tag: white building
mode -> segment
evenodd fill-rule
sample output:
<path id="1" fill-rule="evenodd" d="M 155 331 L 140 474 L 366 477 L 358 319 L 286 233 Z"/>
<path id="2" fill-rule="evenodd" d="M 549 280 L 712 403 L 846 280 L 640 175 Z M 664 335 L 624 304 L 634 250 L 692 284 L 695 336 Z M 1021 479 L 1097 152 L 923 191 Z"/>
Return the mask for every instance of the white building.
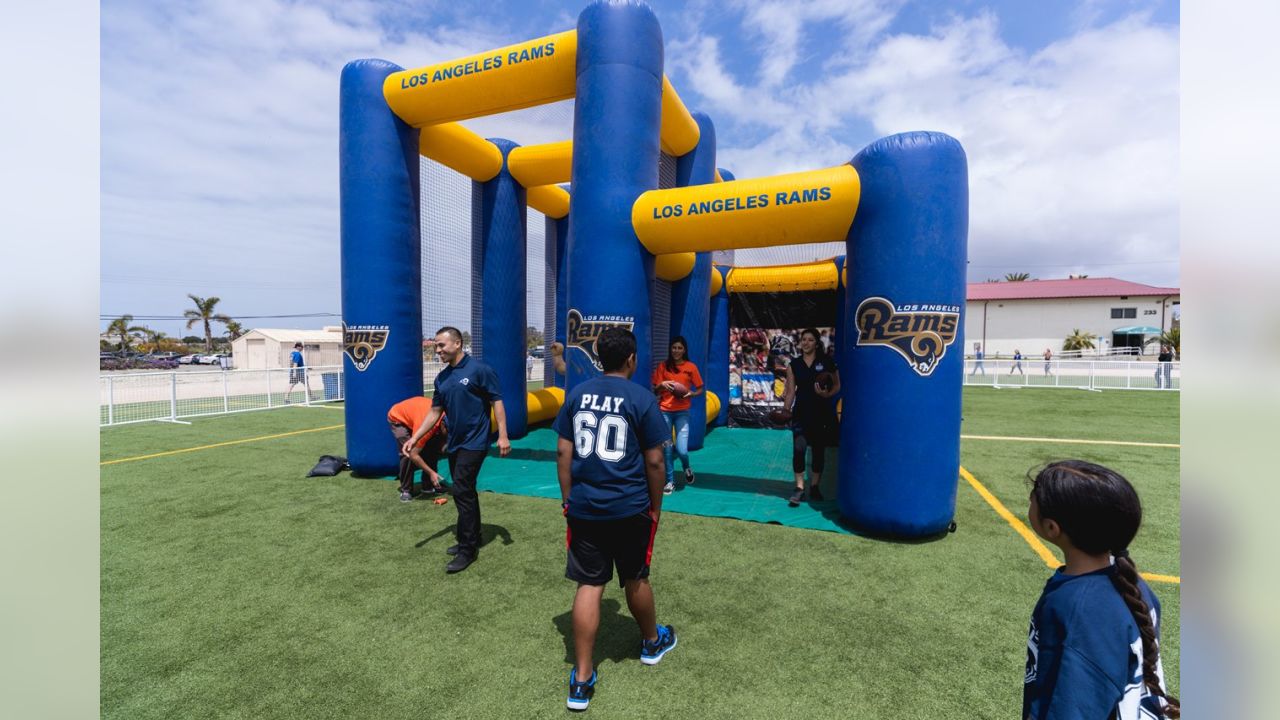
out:
<path id="1" fill-rule="evenodd" d="M 237 369 L 263 369 L 289 367 L 291 353 L 296 342 L 302 342 L 304 361 L 308 367 L 333 366 L 342 366 L 343 336 L 341 327 L 326 327 L 320 330 L 269 329 L 252 329 L 232 342 L 233 366 Z"/>
<path id="2" fill-rule="evenodd" d="M 1140 348 L 1145 341 L 1172 327 L 1176 307 L 1180 302 L 1180 289 L 1156 287 L 1112 278 L 1075 278 L 1062 280 L 1030 280 L 1019 282 L 969 283 L 967 293 L 964 355 L 973 356 L 976 343 L 981 343 L 988 357 L 1009 356 L 1017 349 L 1027 358 L 1039 358 L 1047 347 L 1056 356 L 1061 356 L 1064 339 L 1078 329 L 1094 337 L 1096 352 L 1109 355 L 1119 347 Z M 1158 353 L 1158 347 L 1146 347 L 1146 354 Z"/>

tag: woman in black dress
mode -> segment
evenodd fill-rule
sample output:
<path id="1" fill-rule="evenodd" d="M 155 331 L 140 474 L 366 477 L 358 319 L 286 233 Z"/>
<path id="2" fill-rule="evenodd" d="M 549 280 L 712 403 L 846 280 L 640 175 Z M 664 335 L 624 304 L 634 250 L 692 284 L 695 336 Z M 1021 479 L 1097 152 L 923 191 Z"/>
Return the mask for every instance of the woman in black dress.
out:
<path id="1" fill-rule="evenodd" d="M 838 370 L 835 362 L 824 353 L 818 330 L 807 327 L 800 336 L 800 355 L 792 360 L 787 370 L 784 398 L 784 407 L 792 411 L 794 491 L 788 502 L 794 508 L 806 499 L 805 480 L 805 452 L 811 448 L 809 498 L 815 500 L 824 499 L 820 489 L 821 475 L 825 467 L 825 449 L 837 443 L 838 425 L 833 397 L 839 393 L 841 388 Z M 820 383 L 818 378 L 830 373 L 829 383 Z"/>

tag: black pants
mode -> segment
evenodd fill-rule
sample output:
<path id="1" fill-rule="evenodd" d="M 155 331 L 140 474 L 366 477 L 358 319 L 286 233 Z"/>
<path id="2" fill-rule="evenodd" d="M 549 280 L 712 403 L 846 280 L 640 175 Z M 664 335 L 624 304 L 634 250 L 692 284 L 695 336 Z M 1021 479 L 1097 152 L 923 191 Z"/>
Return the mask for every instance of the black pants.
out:
<path id="1" fill-rule="evenodd" d="M 487 453 L 483 450 L 458 449 L 449 453 L 449 465 L 453 488 L 453 498 L 457 509 L 458 517 L 456 535 L 460 554 L 473 558 L 477 556 L 480 542 L 481 526 L 481 518 L 476 487 L 478 475 Z"/>
<path id="2" fill-rule="evenodd" d="M 442 454 L 445 443 L 445 438 L 442 433 L 437 433 L 424 444 L 419 454 L 431 470 L 438 472 L 438 460 Z M 412 492 L 413 482 L 418 467 L 408 456 L 401 456 L 398 475 L 400 492 Z M 429 477 L 424 473 L 421 484 L 424 491 L 431 483 Z"/>
<path id="3" fill-rule="evenodd" d="M 802 431 L 793 431 L 793 473 L 803 473 L 805 469 L 805 453 L 808 448 L 812 448 L 811 472 L 822 474 L 825 467 L 825 455 L 826 445 L 811 442 Z"/>

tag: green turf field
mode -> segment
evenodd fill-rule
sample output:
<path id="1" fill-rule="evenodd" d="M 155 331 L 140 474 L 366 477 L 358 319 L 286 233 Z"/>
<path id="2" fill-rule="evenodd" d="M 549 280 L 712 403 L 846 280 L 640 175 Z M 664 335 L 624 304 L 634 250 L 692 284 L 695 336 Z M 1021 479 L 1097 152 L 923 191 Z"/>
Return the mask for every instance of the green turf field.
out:
<path id="1" fill-rule="evenodd" d="M 239 718 L 562 717 L 569 662 L 568 611 L 574 587 L 563 578 L 563 523 L 555 499 L 482 493 L 485 544 L 478 563 L 457 577 L 443 571 L 455 516 L 453 506 L 397 502 L 393 481 L 351 478 L 303 479 L 320 454 L 343 454 L 342 412 L 328 408 L 294 408 L 195 420 L 193 425 L 143 424 L 102 430 L 102 575 L 102 709 L 111 718 L 235 717 Z M 1050 570 L 1021 537 L 963 480 L 957 494 L 958 533 L 925 543 L 886 542 L 853 535 L 674 512 L 698 496 L 679 493 L 668 504 L 655 550 L 653 577 L 660 622 L 675 624 L 681 644 L 655 668 L 637 660 L 639 636 L 616 586 L 607 590 L 597 655 L 601 685 L 588 713 L 604 718 L 677 717 L 1004 718 L 1019 713 L 1028 616 Z M 1170 448 L 965 439 L 963 465 L 1018 517 L 1026 518 L 1026 469 L 1051 458 L 1076 456 L 1112 465 L 1136 483 L 1147 517 L 1132 551 L 1142 571 L 1179 576 L 1178 450 Z M 1172 393 L 966 389 L 965 435 L 1179 443 L 1178 397 Z M 1165 608 L 1163 657 L 1173 693 L 1178 691 L 1179 585 L 1152 583 Z M 532 485 L 544 482 L 551 460 L 526 446 L 519 458 L 487 462 L 481 478 L 524 472 Z M 716 451 L 713 433 L 707 451 L 693 454 L 701 477 L 721 476 L 727 488 L 745 472 Z M 757 431 L 761 455 L 786 457 L 787 434 Z M 762 463 L 761 503 L 786 501 L 768 496 L 769 480 L 789 484 L 778 464 Z M 114 461 L 210 445 L 215 447 L 123 462 Z"/>

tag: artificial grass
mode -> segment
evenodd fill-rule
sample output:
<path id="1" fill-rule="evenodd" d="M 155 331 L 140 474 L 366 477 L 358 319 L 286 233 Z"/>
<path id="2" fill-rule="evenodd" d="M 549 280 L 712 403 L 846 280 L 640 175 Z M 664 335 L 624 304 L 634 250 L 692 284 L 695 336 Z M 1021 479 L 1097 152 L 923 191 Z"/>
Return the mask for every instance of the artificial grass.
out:
<path id="1" fill-rule="evenodd" d="M 331 429 L 102 467 L 102 708 L 105 717 L 519 717 L 561 717 L 569 665 L 568 610 L 574 586 L 564 578 L 563 523 L 555 500 L 483 493 L 484 545 L 478 564 L 454 577 L 442 571 L 456 515 L 452 504 L 398 503 L 392 482 L 348 478 L 302 479 L 319 454 L 342 454 L 342 430 Z M 675 624 L 681 644 L 656 667 L 642 667 L 637 659 L 639 636 L 616 586 L 607 590 L 596 656 L 601 676 L 593 717 L 1007 717 L 1019 712 L 1028 615 L 1050 570 L 966 483 L 958 491 L 957 533 L 929 543 L 895 543 L 827 532 L 666 513 L 657 539 L 653 575 L 660 621 Z M 1114 448 L 964 441 L 962 462 L 1016 514 L 1025 514 L 1024 471 L 1042 457 L 1110 452 L 1143 493 L 1149 520 L 1133 550 L 1142 570 L 1177 573 L 1176 451 Z M 966 390 L 966 434 L 1021 416 L 1034 431 L 980 433 L 1072 437 L 1082 415 L 1098 432 L 1114 410 L 1116 439 L 1142 439 L 1125 432 L 1136 414 L 1165 425 L 1163 437 L 1176 437 L 1176 406 L 1152 405 L 1160 393 L 1108 393 Z M 151 424 L 103 430 L 103 461 L 340 424 L 341 412 L 299 408 L 199 420 L 192 426 Z M 1177 587 L 1155 586 L 1165 606 L 1164 661 L 1173 689 L 1177 689 Z"/>

